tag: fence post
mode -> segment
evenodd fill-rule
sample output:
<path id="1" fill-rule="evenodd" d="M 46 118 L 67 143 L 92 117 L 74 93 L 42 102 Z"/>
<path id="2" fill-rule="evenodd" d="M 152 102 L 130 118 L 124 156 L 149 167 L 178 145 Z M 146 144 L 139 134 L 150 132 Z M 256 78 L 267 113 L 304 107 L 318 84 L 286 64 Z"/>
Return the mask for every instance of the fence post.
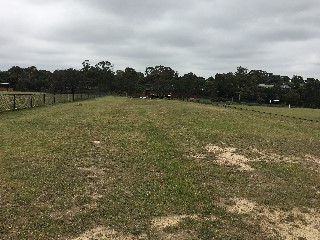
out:
<path id="1" fill-rule="evenodd" d="M 33 107 L 32 96 L 31 94 L 30 103 L 31 109 Z"/>
<path id="2" fill-rule="evenodd" d="M 55 93 L 53 96 L 53 103 L 54 105 L 56 101 L 55 97 Z"/>
<path id="3" fill-rule="evenodd" d="M 46 96 L 47 95 L 43 94 L 43 103 L 45 106 L 46 102 Z"/>
<path id="4" fill-rule="evenodd" d="M 16 110 L 16 96 L 14 93 L 13 98 L 13 110 Z"/>

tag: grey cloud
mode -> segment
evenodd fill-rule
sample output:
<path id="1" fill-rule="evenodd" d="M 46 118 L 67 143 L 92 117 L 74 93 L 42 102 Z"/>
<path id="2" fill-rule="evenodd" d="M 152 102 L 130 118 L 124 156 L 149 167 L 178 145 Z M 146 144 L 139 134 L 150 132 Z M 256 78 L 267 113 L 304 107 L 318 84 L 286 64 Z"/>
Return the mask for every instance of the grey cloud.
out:
<path id="1" fill-rule="evenodd" d="M 182 74 L 191 71 L 203 76 L 211 76 L 218 72 L 234 71 L 239 65 L 266 70 L 272 72 L 289 75 L 297 74 L 320 78 L 318 71 L 320 51 L 317 46 L 320 40 L 320 31 L 318 27 L 320 20 L 320 3 L 316 0 L 259 0 L 248 0 L 244 1 L 234 0 L 179 0 L 175 1 L 137 0 L 133 1 L 121 0 L 18 0 L 14 1 L 3 1 L 0 5 L 0 21 L 4 23 L 0 32 L 0 70 L 15 65 L 34 65 L 52 70 L 71 67 L 80 68 L 82 60 L 89 59 L 93 61 L 108 60 L 114 64 L 116 69 L 122 69 L 128 66 L 134 67 L 143 72 L 146 67 L 161 64 L 171 66 Z"/>

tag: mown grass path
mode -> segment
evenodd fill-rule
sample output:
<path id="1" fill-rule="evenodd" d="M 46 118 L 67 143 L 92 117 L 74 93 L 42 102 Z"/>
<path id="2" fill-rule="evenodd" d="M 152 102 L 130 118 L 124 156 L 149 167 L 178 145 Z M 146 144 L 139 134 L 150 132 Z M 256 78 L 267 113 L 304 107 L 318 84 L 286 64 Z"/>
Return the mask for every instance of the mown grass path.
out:
<path id="1" fill-rule="evenodd" d="M 90 239 L 82 234 L 89 230 L 99 229 L 101 235 L 122 239 L 242 239 L 272 239 L 296 237 L 311 239 L 307 232 L 316 233 L 319 222 L 310 220 L 319 216 L 320 206 L 320 147 L 320 125 L 316 123 L 285 120 L 279 116 L 268 116 L 205 105 L 174 101 L 106 97 L 82 102 L 81 106 L 72 103 L 0 114 L 0 127 L 1 131 L 0 150 L 0 239 Z"/>

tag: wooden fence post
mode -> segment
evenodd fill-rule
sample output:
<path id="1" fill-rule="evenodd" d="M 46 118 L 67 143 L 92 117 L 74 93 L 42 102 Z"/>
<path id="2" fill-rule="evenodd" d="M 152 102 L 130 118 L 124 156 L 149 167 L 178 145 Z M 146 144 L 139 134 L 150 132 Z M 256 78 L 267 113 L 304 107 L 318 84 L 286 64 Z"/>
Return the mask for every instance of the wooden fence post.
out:
<path id="1" fill-rule="evenodd" d="M 14 94 L 13 97 L 13 110 L 16 110 L 16 94 Z"/>

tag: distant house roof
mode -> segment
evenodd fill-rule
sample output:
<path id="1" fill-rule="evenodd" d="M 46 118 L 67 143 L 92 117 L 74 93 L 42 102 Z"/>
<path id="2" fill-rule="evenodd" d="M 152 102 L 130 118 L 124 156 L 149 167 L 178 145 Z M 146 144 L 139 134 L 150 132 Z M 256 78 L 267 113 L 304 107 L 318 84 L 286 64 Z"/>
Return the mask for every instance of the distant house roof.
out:
<path id="1" fill-rule="evenodd" d="M 263 88 L 273 88 L 274 86 L 274 85 L 260 84 L 259 83 L 258 87 Z"/>
<path id="2" fill-rule="evenodd" d="M 288 85 L 284 84 L 285 85 L 281 85 L 280 88 L 283 89 L 290 89 L 292 88 Z"/>

